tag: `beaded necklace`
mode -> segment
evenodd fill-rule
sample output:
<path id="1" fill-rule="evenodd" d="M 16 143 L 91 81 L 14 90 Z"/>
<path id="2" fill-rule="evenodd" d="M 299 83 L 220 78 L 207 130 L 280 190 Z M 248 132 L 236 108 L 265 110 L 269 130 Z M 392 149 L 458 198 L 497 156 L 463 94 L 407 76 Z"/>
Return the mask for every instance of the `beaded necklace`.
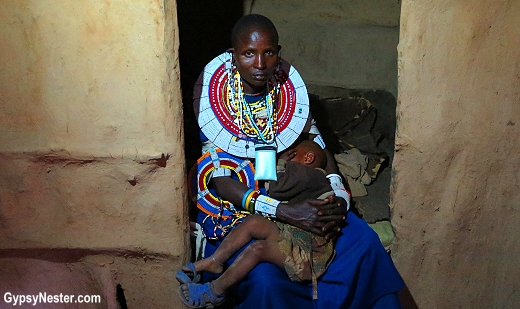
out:
<path id="1" fill-rule="evenodd" d="M 270 144 L 274 142 L 277 131 L 277 123 L 276 102 L 279 93 L 280 85 L 277 78 L 277 74 L 274 74 L 276 83 L 274 87 L 267 83 L 266 95 L 256 102 L 248 103 L 245 99 L 243 89 L 243 84 L 241 80 L 239 72 L 235 68 L 230 66 L 228 70 L 228 80 L 226 90 L 226 102 L 228 110 L 232 113 L 236 123 L 243 135 L 238 137 L 248 139 L 266 144 Z M 261 121 L 261 119 L 265 119 L 265 123 L 260 126 L 256 123 Z M 266 111 L 261 113 L 262 109 Z"/>

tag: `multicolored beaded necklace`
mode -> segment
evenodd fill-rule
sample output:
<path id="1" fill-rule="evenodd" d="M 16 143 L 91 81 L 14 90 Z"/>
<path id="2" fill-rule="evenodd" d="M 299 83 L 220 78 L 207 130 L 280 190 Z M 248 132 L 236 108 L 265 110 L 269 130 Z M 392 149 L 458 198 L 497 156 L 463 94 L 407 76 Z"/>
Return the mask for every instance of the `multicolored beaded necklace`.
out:
<path id="1" fill-rule="evenodd" d="M 276 83 L 273 87 L 269 81 L 267 85 L 266 95 L 256 102 L 247 102 L 244 96 L 243 87 L 239 72 L 234 67 L 228 69 L 228 81 L 226 89 L 226 100 L 227 108 L 233 116 L 242 134 L 239 138 L 252 140 L 259 143 L 270 144 L 275 141 L 277 130 L 277 122 L 276 103 L 279 93 L 280 85 L 276 78 L 277 74 L 274 74 Z"/>

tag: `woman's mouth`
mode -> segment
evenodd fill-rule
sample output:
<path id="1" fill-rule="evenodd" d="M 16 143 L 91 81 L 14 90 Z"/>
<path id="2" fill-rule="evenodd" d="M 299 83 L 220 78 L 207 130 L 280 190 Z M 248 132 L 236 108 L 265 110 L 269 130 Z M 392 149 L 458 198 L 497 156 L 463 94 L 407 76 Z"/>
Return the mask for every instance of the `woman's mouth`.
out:
<path id="1" fill-rule="evenodd" d="M 254 79 L 258 81 L 265 81 L 267 79 L 267 75 L 263 74 L 254 74 L 252 75 L 253 79 Z"/>

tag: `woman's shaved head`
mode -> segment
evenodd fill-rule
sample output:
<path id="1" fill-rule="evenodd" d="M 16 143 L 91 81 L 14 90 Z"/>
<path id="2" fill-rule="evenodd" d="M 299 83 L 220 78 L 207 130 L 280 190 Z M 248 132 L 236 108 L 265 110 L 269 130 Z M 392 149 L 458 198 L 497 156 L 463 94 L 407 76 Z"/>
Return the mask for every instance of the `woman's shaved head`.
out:
<path id="1" fill-rule="evenodd" d="M 232 47 L 236 47 L 238 43 L 240 37 L 243 33 L 248 32 L 255 30 L 261 29 L 267 31 L 272 37 L 278 45 L 278 33 L 274 25 L 271 20 L 266 17 L 262 15 L 256 14 L 249 14 L 251 15 L 246 15 L 239 19 L 235 24 L 232 30 L 231 37 L 231 41 Z"/>

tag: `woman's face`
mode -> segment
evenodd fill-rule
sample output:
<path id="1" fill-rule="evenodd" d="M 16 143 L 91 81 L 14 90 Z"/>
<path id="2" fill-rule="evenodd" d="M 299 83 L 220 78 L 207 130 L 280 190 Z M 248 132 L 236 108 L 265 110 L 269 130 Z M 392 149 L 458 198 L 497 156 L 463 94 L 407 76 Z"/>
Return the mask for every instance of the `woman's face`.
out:
<path id="1" fill-rule="evenodd" d="M 278 51 L 279 53 L 279 45 L 274 36 L 268 31 L 259 27 L 258 29 L 246 30 L 241 33 L 233 49 L 235 64 L 241 76 L 245 93 L 252 94 L 262 92 L 265 88 L 267 82 L 272 76 L 279 60 Z"/>

